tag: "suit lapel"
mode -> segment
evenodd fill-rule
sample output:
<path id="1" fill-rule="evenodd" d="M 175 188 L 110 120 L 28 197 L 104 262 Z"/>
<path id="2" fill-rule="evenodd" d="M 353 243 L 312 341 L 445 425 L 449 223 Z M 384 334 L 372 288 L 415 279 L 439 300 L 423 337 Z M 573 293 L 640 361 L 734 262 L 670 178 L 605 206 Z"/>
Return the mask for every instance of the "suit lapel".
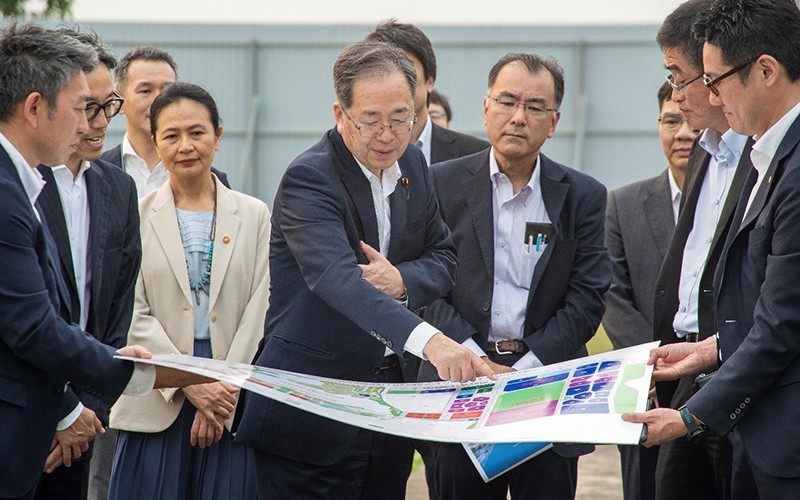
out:
<path id="1" fill-rule="evenodd" d="M 752 163 L 750 159 L 750 155 L 752 148 L 754 142 L 752 138 L 748 138 L 737 166 L 731 186 L 720 216 L 720 220 L 727 221 L 733 214 L 739 201 L 740 196 L 745 186 L 745 182 L 749 174 L 753 169 Z M 718 223 L 713 239 L 711 248 L 715 248 L 728 225 Z"/>
<path id="2" fill-rule="evenodd" d="M 643 209 L 659 253 L 660 259 L 663 260 L 664 256 L 675 226 L 671 198 L 671 191 L 669 181 L 668 172 L 666 171 L 659 176 L 655 182 L 644 196 L 642 202 Z"/>
<path id="3" fill-rule="evenodd" d="M 529 302 L 535 291 L 553 252 L 561 237 L 560 216 L 569 188 L 568 183 L 562 182 L 565 172 L 557 165 L 540 153 L 541 160 L 540 165 L 541 170 L 540 177 L 541 192 L 545 207 L 554 229 L 553 244 L 548 244 L 545 250 L 534 268 L 529 295 Z"/>
<path id="4" fill-rule="evenodd" d="M 387 258 L 393 261 L 404 246 L 404 241 L 406 233 L 405 229 L 408 223 L 409 187 L 405 185 L 401 180 L 405 177 L 401 166 L 401 179 L 397 184 L 394 191 L 389 198 L 391 214 L 391 235 Z"/>
<path id="5" fill-rule="evenodd" d="M 109 198 L 109 187 L 107 181 L 100 170 L 96 168 L 90 168 L 84 173 L 86 182 L 90 216 L 89 233 L 88 260 L 91 271 L 91 294 L 95 297 L 100 297 L 102 280 L 103 266 L 104 259 L 100 258 L 104 253 L 107 239 L 107 211 L 113 202 Z"/>
<path id="6" fill-rule="evenodd" d="M 189 280 L 180 232 L 178 227 L 173 195 L 170 185 L 166 182 L 158 191 L 153 206 L 153 211 L 149 217 L 149 222 L 176 279 L 187 301 L 192 303 L 189 287 Z M 145 215 L 143 214 L 143 224 Z"/>
<path id="7" fill-rule="evenodd" d="M 69 235 L 64 212 L 57 185 L 52 169 L 47 167 L 38 167 L 46 183 L 37 203 L 43 217 L 47 222 L 48 233 L 54 246 L 50 249 L 56 252 L 61 266 L 61 273 L 69 294 L 69 302 L 73 311 L 78 311 L 79 303 L 75 281 L 75 276 Z"/>
<path id="8" fill-rule="evenodd" d="M 209 302 L 209 310 L 213 309 L 218 298 L 221 286 L 230 263 L 232 254 L 237 244 L 240 225 L 240 220 L 237 214 L 238 207 L 227 189 L 222 184 L 217 178 L 217 214 L 212 267 L 211 274 L 211 282 Z"/>
<path id="9" fill-rule="evenodd" d="M 46 219 L 42 216 L 41 223 L 44 235 L 47 242 L 46 247 L 48 263 L 56 284 L 59 298 L 60 314 L 62 318 L 68 321 L 74 321 L 73 315 L 72 298 L 66 284 L 62 273 L 59 268 L 59 265 L 54 257 L 53 252 L 57 251 L 55 242 L 49 229 Z M 37 201 L 36 206 L 40 213 L 43 209 L 42 205 Z M 76 317 L 78 312 L 75 312 Z"/>
<path id="10" fill-rule="evenodd" d="M 492 186 L 489 169 L 489 155 L 491 150 L 487 150 L 486 155 L 480 155 L 478 159 L 467 167 L 473 175 L 465 180 L 462 187 L 473 224 L 477 240 L 480 246 L 486 268 L 489 276 L 494 276 L 494 231 Z"/>

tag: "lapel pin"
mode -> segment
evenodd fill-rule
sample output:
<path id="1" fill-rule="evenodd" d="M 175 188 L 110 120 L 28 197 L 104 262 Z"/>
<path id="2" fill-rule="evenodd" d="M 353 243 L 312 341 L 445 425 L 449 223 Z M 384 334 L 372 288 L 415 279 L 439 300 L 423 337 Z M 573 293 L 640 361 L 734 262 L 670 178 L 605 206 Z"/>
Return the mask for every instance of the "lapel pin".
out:
<path id="1" fill-rule="evenodd" d="M 231 240 L 230 241 L 230 237 L 226 236 L 223 237 L 223 242 L 224 244 L 228 244 Z"/>
<path id="2" fill-rule="evenodd" d="M 406 187 L 408 186 L 409 182 L 408 178 L 404 176 L 404 177 L 401 178 L 401 184 Z"/>

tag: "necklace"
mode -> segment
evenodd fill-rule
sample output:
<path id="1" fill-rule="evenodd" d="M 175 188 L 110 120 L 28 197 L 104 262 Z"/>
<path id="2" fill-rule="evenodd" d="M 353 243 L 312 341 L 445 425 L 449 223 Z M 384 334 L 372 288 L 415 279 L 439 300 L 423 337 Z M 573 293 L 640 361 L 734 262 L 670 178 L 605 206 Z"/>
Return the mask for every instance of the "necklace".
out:
<path id="1" fill-rule="evenodd" d="M 202 277 L 197 283 L 193 283 L 190 275 L 188 259 L 186 260 L 187 270 L 187 275 L 189 275 L 189 289 L 193 292 L 197 306 L 200 306 L 200 294 L 203 293 L 207 296 L 210 296 L 209 290 L 211 278 L 211 272 L 213 260 L 214 245 L 216 222 L 216 203 L 215 203 L 212 217 L 211 228 L 209 234 L 209 247 L 206 258 L 206 265 Z"/>

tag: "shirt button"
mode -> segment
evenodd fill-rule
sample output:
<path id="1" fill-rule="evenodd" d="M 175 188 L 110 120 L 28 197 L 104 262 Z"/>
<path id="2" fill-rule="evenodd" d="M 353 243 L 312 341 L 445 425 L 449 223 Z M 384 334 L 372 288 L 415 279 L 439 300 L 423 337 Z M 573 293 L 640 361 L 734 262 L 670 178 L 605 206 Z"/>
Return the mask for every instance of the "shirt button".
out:
<path id="1" fill-rule="evenodd" d="M 710 245 L 713 241 L 713 237 L 709 237 L 707 240 L 707 243 Z"/>
<path id="2" fill-rule="evenodd" d="M 681 306 L 680 309 L 681 312 L 686 312 L 686 308 L 685 306 Z"/>

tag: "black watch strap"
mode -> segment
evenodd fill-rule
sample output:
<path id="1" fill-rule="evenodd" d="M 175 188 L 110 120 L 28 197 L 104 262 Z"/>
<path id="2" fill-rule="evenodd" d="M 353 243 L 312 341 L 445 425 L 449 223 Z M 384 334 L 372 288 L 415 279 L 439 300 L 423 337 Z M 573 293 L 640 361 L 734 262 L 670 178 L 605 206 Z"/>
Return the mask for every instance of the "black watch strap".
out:
<path id="1" fill-rule="evenodd" d="M 678 410 L 681 417 L 688 430 L 688 436 L 690 440 L 694 440 L 700 437 L 707 430 L 707 426 L 701 423 L 700 424 L 685 405 L 684 405 L 678 409 Z"/>

